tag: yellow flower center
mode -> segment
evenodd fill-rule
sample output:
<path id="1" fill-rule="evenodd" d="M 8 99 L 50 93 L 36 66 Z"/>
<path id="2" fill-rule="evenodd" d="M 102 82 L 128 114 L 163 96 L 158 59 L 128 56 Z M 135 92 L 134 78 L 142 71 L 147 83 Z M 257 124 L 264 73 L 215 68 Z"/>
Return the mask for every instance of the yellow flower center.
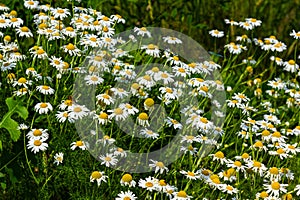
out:
<path id="1" fill-rule="evenodd" d="M 168 184 L 164 181 L 166 180 L 159 180 L 159 185 L 162 186 L 166 186 Z"/>
<path id="2" fill-rule="evenodd" d="M 11 18 L 11 22 L 17 22 L 19 20 L 16 18 Z"/>
<path id="3" fill-rule="evenodd" d="M 102 112 L 99 116 L 99 118 L 104 119 L 108 119 L 108 114 L 104 112 Z"/>
<path id="4" fill-rule="evenodd" d="M 268 130 L 264 130 L 263 132 L 262 130 L 262 136 L 266 136 L 270 135 L 270 132 Z"/>
<path id="5" fill-rule="evenodd" d="M 47 90 L 51 89 L 50 88 L 49 86 L 44 85 L 43 84 L 42 89 Z"/>
<path id="6" fill-rule="evenodd" d="M 62 14 L 66 12 L 62 9 L 58 9 L 57 12 L 57 13 Z"/>
<path id="7" fill-rule="evenodd" d="M 74 50 L 75 48 L 76 47 L 72 44 L 70 43 L 65 47 L 69 50 Z"/>
<path id="8" fill-rule="evenodd" d="M 149 182 L 146 182 L 145 185 L 147 187 L 153 187 L 153 183 Z"/>
<path id="9" fill-rule="evenodd" d="M 166 88 L 166 92 L 169 93 L 173 93 L 173 90 L 170 88 Z"/>
<path id="10" fill-rule="evenodd" d="M 35 140 L 34 143 L 35 146 L 39 146 L 43 143 L 39 140 Z"/>
<path id="11" fill-rule="evenodd" d="M 200 116 L 200 120 L 201 122 L 207 124 L 205 123 L 209 123 L 208 122 L 207 118 L 201 117 Z"/>
<path id="12" fill-rule="evenodd" d="M 215 152 L 215 157 L 216 157 L 220 159 L 224 158 L 224 153 L 220 151 L 219 150 L 216 154 Z"/>
<path id="13" fill-rule="evenodd" d="M 175 56 L 172 58 L 176 61 L 179 61 L 179 57 Z"/>
<path id="14" fill-rule="evenodd" d="M 102 30 L 104 32 L 108 32 L 109 30 L 107 26 L 104 26 Z"/>
<path id="15" fill-rule="evenodd" d="M 153 50 L 157 47 L 156 46 L 152 44 L 149 44 L 147 47 L 148 49 Z"/>
<path id="16" fill-rule="evenodd" d="M 76 146 L 83 146 L 83 142 L 81 141 L 76 141 Z"/>
<path id="17" fill-rule="evenodd" d="M 154 72 L 159 72 L 161 70 L 157 67 L 153 67 L 151 70 Z M 148 45 L 148 47 L 149 47 L 149 46 Z"/>
<path id="18" fill-rule="evenodd" d="M 48 105 L 45 103 L 41 103 L 40 106 L 40 108 L 46 108 Z"/>
<path id="19" fill-rule="evenodd" d="M 277 174 L 275 175 L 279 174 L 279 172 L 278 168 L 274 167 L 270 168 L 269 172 L 272 174 Z"/>
<path id="20" fill-rule="evenodd" d="M 24 84 L 28 81 L 26 79 L 22 77 L 22 79 L 21 77 L 18 81 L 18 83 Z"/>
<path id="21" fill-rule="evenodd" d="M 154 105 L 154 100 L 151 98 L 147 98 L 144 103 L 145 103 L 146 106 L 150 107 Z"/>
<path id="22" fill-rule="evenodd" d="M 279 148 L 279 150 L 278 148 L 276 152 L 279 154 L 281 154 L 285 153 L 285 150 L 281 148 Z"/>
<path id="23" fill-rule="evenodd" d="M 105 161 L 109 161 L 108 162 L 112 160 L 111 157 L 105 157 Z"/>
<path id="24" fill-rule="evenodd" d="M 263 147 L 263 143 L 261 141 L 257 141 L 254 145 L 254 147 L 262 148 Z"/>
<path id="25" fill-rule="evenodd" d="M 23 32 L 29 32 L 29 31 L 28 27 L 24 26 L 23 27 L 22 26 L 20 30 Z"/>
<path id="26" fill-rule="evenodd" d="M 144 113 L 140 113 L 139 115 L 139 119 L 144 120 L 148 120 L 149 116 L 148 118 L 148 114 L 143 112 Z"/>
<path id="27" fill-rule="evenodd" d="M 257 161 L 254 161 L 253 164 L 254 167 L 260 168 L 261 167 L 261 163 Z"/>
<path id="28" fill-rule="evenodd" d="M 83 110 L 79 107 L 75 107 L 73 110 L 74 112 L 78 112 L 77 113 L 82 111 Z"/>
<path id="29" fill-rule="evenodd" d="M 290 65 L 295 65 L 295 61 L 293 60 L 289 60 L 288 63 Z"/>
<path id="30" fill-rule="evenodd" d="M 186 192 L 181 190 L 182 191 L 180 191 L 177 193 L 177 197 L 187 198 L 187 196 Z"/>
<path id="31" fill-rule="evenodd" d="M 98 77 L 94 76 L 93 77 L 92 75 L 91 80 L 95 82 L 98 81 Z"/>
<path id="32" fill-rule="evenodd" d="M 144 27 L 143 27 L 141 28 L 140 29 L 140 30 L 145 32 L 146 31 L 148 30 Z"/>
<path id="33" fill-rule="evenodd" d="M 249 158 L 249 154 L 247 153 L 243 153 L 241 157 L 244 159 L 245 159 Z"/>
<path id="34" fill-rule="evenodd" d="M 280 183 L 278 182 L 273 182 L 271 185 L 272 189 L 277 190 L 281 189 L 280 188 Z"/>
<path id="35" fill-rule="evenodd" d="M 101 18 L 103 19 L 101 20 L 105 21 L 109 21 L 109 18 L 106 16 L 105 16 Z"/>
<path id="36" fill-rule="evenodd" d="M 96 171 L 92 172 L 92 175 L 91 175 L 93 179 L 99 179 L 103 176 L 102 175 L 100 172 Z"/>
<path id="37" fill-rule="evenodd" d="M 124 174 L 122 177 L 122 181 L 125 182 L 131 182 L 132 180 L 132 176 L 129 174 Z"/>
<path id="38" fill-rule="evenodd" d="M 39 54 L 40 55 L 45 53 L 46 52 L 42 49 L 38 49 L 40 50 L 37 50 L 37 54 Z"/>
<path id="39" fill-rule="evenodd" d="M 160 168 L 164 168 L 164 166 L 163 162 L 158 162 L 157 161 L 156 166 Z"/>
<path id="40" fill-rule="evenodd" d="M 194 173 L 189 171 L 189 172 L 186 173 L 190 176 L 193 176 L 194 178 L 195 174 Z"/>
<path id="41" fill-rule="evenodd" d="M 151 77 L 149 75 L 145 75 L 144 77 L 143 75 L 143 79 L 148 80 L 146 81 L 151 81 Z"/>
<path id="42" fill-rule="evenodd" d="M 268 197 L 268 193 L 264 191 L 260 193 L 260 197 L 263 198 L 267 198 Z"/>
<path id="43" fill-rule="evenodd" d="M 116 115 L 120 115 L 123 114 L 123 110 L 120 108 L 116 108 L 114 111 L 114 112 Z"/>
<path id="44" fill-rule="evenodd" d="M 276 131 L 272 134 L 273 137 L 280 138 L 281 136 L 280 132 Z"/>
<path id="45" fill-rule="evenodd" d="M 226 189 L 232 191 L 233 189 L 233 187 L 228 185 L 227 187 L 226 185 Z"/>
<path id="46" fill-rule="evenodd" d="M 36 136 L 41 136 L 42 134 L 42 132 L 38 129 L 37 129 L 33 131 L 33 135 Z"/>
<path id="47" fill-rule="evenodd" d="M 242 166 L 242 163 L 239 161 L 235 161 L 234 164 L 235 166 L 240 167 Z"/>
<path id="48" fill-rule="evenodd" d="M 209 90 L 210 89 L 206 86 L 201 86 L 200 89 L 201 90 L 205 92 L 208 92 Z"/>

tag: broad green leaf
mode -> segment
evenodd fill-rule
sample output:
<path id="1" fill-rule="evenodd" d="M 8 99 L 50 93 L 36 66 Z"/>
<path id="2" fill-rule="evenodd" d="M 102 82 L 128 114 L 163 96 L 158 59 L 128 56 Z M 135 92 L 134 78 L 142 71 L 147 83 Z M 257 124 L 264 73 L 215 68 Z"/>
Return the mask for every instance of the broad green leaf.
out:
<path id="1" fill-rule="evenodd" d="M 6 103 L 9 109 L 7 113 L 5 114 L 0 123 L 0 128 L 3 128 L 7 129 L 10 134 L 11 138 L 13 141 L 17 141 L 18 140 L 20 136 L 20 131 L 16 128 L 18 128 L 18 123 L 12 119 L 11 120 L 11 116 L 15 113 L 16 113 L 25 120 L 28 116 L 28 112 L 26 108 L 27 107 L 22 106 L 22 102 L 20 101 L 14 100 L 13 97 L 11 97 L 6 99 Z"/>

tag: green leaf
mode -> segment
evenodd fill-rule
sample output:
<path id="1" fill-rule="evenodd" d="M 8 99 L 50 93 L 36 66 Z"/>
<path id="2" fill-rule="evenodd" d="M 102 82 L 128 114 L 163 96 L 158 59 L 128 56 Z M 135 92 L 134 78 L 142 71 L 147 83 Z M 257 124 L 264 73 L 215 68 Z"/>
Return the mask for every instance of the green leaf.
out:
<path id="1" fill-rule="evenodd" d="M 22 102 L 20 101 L 14 100 L 13 97 L 11 97 L 6 99 L 6 103 L 9 109 L 7 113 L 5 114 L 0 123 L 0 128 L 4 128 L 7 129 L 10 134 L 11 138 L 13 141 L 17 141 L 18 140 L 20 136 L 20 131 L 16 128 L 18 128 L 18 123 L 12 119 L 11 120 L 11 116 L 15 113 L 16 113 L 25 120 L 28 116 L 28 112 L 26 108 L 27 107 L 22 106 Z"/>
<path id="2" fill-rule="evenodd" d="M 7 189 L 6 188 L 6 184 L 4 183 L 0 183 L 3 190 Z"/>
<path id="3" fill-rule="evenodd" d="M 0 151 L 2 151 L 3 147 L 2 145 L 2 141 L 0 139 Z"/>
<path id="4" fill-rule="evenodd" d="M 4 174 L 0 172 L 0 178 L 5 177 L 5 174 Z"/>

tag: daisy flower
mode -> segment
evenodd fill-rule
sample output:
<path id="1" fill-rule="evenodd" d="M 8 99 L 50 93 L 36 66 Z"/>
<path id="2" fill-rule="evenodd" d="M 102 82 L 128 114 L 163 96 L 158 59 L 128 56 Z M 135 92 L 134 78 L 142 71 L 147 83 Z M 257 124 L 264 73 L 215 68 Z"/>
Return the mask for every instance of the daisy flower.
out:
<path id="1" fill-rule="evenodd" d="M 215 154 L 212 154 L 208 155 L 213 157 L 213 161 L 215 161 L 216 160 L 221 162 L 221 164 L 228 163 L 228 161 L 224 155 L 224 153 L 220 151 L 216 152 Z"/>
<path id="2" fill-rule="evenodd" d="M 141 28 L 135 27 L 134 30 L 135 33 L 136 31 L 137 35 L 141 35 L 143 38 L 146 34 L 146 36 L 151 37 L 151 33 L 146 29 L 148 28 L 142 27 Z"/>
<path id="3" fill-rule="evenodd" d="M 125 23 L 125 19 L 120 15 L 118 14 L 114 14 L 116 15 L 111 15 L 110 17 L 112 20 L 117 22 L 118 23 L 123 23 L 124 24 Z"/>
<path id="4" fill-rule="evenodd" d="M 293 73 L 297 72 L 298 68 L 299 70 L 299 65 L 293 60 L 288 60 L 290 61 L 285 61 L 283 64 L 284 67 L 283 70 Z"/>
<path id="5" fill-rule="evenodd" d="M 290 34 L 290 36 L 294 37 L 293 38 L 298 40 L 300 37 L 300 31 L 296 32 L 297 31 L 293 30 L 292 31 Z"/>
<path id="6" fill-rule="evenodd" d="M 256 27 L 261 26 L 262 21 L 260 20 L 258 20 L 254 18 L 246 18 L 246 22 L 250 23 L 253 27 Z M 247 28 L 246 30 L 248 30 Z"/>
<path id="7" fill-rule="evenodd" d="M 146 138 L 157 139 L 159 136 L 159 134 L 149 129 L 145 128 L 146 129 L 142 129 L 140 132 L 140 135 L 144 136 Z"/>
<path id="8" fill-rule="evenodd" d="M 42 103 L 38 103 L 34 106 L 34 110 L 40 114 L 47 114 L 48 112 L 53 110 L 53 108 L 51 104 L 47 102 L 40 102 Z"/>
<path id="9" fill-rule="evenodd" d="M 128 113 L 125 111 L 126 110 L 119 107 L 117 108 L 116 108 L 112 110 L 111 110 L 106 111 L 112 114 L 109 115 L 109 119 L 113 119 L 113 118 L 117 121 L 124 120 L 128 117 Z"/>
<path id="10" fill-rule="evenodd" d="M 38 8 L 39 1 L 38 3 L 38 1 L 34 1 L 30 0 L 28 1 L 24 1 L 24 4 L 25 8 L 30 9 L 34 9 Z"/>
<path id="11" fill-rule="evenodd" d="M 77 119 L 81 119 L 86 116 L 89 112 L 89 109 L 85 106 L 83 105 L 73 104 L 70 106 L 68 106 L 69 116 L 70 117 L 77 120 Z"/>
<path id="12" fill-rule="evenodd" d="M 263 184 L 264 188 L 265 188 L 267 193 L 272 196 L 279 197 L 280 193 L 286 193 L 287 191 L 286 186 L 287 188 L 288 184 L 284 184 L 280 183 L 276 180 L 273 181 L 272 180 L 270 184 Z"/>
<path id="13" fill-rule="evenodd" d="M 222 188 L 221 186 L 221 191 L 229 194 L 234 194 L 238 193 L 238 192 L 237 188 L 234 188 L 233 186 L 226 184 L 224 184 Z"/>
<path id="14" fill-rule="evenodd" d="M 155 57 L 160 57 L 159 55 L 160 51 L 158 47 L 159 46 L 157 46 L 153 44 L 148 44 L 150 45 L 145 45 L 141 46 L 141 49 L 145 49 L 145 53 L 148 55 Z"/>
<path id="15" fill-rule="evenodd" d="M 150 159 L 150 162 L 152 162 L 152 164 L 149 164 L 150 167 L 155 168 L 155 173 L 157 173 L 159 171 L 160 174 L 164 173 L 165 171 L 168 172 L 169 170 L 164 164 L 163 162 L 159 161 L 157 161 Z"/>
<path id="16" fill-rule="evenodd" d="M 151 89 L 151 87 L 155 86 L 156 83 L 155 82 L 151 76 L 149 75 L 144 75 L 144 76 L 137 78 L 137 82 L 141 85 L 145 86 L 146 88 Z"/>
<path id="17" fill-rule="evenodd" d="M 55 90 L 49 86 L 45 85 L 40 85 L 39 87 L 38 85 L 36 89 L 38 89 L 36 90 L 43 94 L 48 95 L 54 94 L 54 92 Z"/>
<path id="18" fill-rule="evenodd" d="M 71 145 L 71 149 L 74 150 L 78 147 L 79 148 L 82 150 L 86 150 L 87 148 L 84 141 L 78 140 L 80 141 L 73 142 L 69 145 Z"/>
<path id="19" fill-rule="evenodd" d="M 126 112 L 130 115 L 134 115 L 140 111 L 135 107 L 128 103 L 121 103 L 119 106 L 120 108 L 125 109 Z"/>
<path id="20" fill-rule="evenodd" d="M 104 135 L 102 139 L 97 140 L 97 142 L 101 142 L 104 146 L 107 145 L 113 144 L 115 141 L 116 140 L 107 135 Z"/>
<path id="21" fill-rule="evenodd" d="M 138 185 L 138 186 L 142 188 L 146 188 L 146 190 L 151 191 L 151 192 L 156 190 L 156 185 L 158 184 L 158 180 L 156 178 L 152 177 L 149 176 L 149 177 L 144 180 L 142 179 L 139 180 Z"/>
<path id="22" fill-rule="evenodd" d="M 66 121 L 67 119 L 70 123 L 74 123 L 75 121 L 75 119 L 69 116 L 69 112 L 67 111 L 62 111 L 64 112 L 58 111 L 57 114 L 55 114 L 56 117 L 60 123 L 62 123 Z"/>
<path id="23" fill-rule="evenodd" d="M 35 46 L 30 49 L 29 48 L 29 52 L 33 55 L 33 58 L 45 59 L 49 57 L 48 56 L 47 54 L 42 47 Z"/>
<path id="24" fill-rule="evenodd" d="M 182 170 L 179 172 L 184 175 L 189 179 L 192 180 L 196 180 L 201 178 L 201 174 L 200 171 L 194 172 L 190 171 L 186 171 Z"/>
<path id="25" fill-rule="evenodd" d="M 188 195 L 187 195 L 185 191 L 182 190 L 178 192 L 174 192 L 173 195 L 173 197 L 169 200 L 189 200 L 193 197 Z"/>
<path id="26" fill-rule="evenodd" d="M 98 85 L 103 83 L 104 79 L 96 75 L 86 75 L 84 79 L 85 80 L 87 85 Z"/>
<path id="27" fill-rule="evenodd" d="M 235 25 L 235 26 L 239 25 L 239 23 L 233 20 L 225 19 L 224 20 L 226 24 L 230 24 L 231 26 Z"/>
<path id="28" fill-rule="evenodd" d="M 69 9 L 66 9 L 65 7 L 65 9 L 57 7 L 58 8 L 50 8 L 51 14 L 57 19 L 58 19 L 62 20 L 70 15 L 70 13 Z"/>
<path id="29" fill-rule="evenodd" d="M 131 174 L 127 174 L 129 173 L 125 174 L 124 174 L 121 179 L 120 182 L 121 185 L 124 186 L 135 187 L 136 183 L 133 179 Z"/>
<path id="30" fill-rule="evenodd" d="M 99 158 L 102 162 L 100 163 L 103 165 L 105 164 L 106 167 L 112 166 L 117 164 L 118 160 L 113 154 L 111 154 L 107 153 L 104 157 L 104 155 L 99 156 Z"/>
<path id="31" fill-rule="evenodd" d="M 214 30 L 209 31 L 209 34 L 214 37 L 220 38 L 224 36 L 224 32 L 222 31 L 220 31 L 216 29 Z"/>
<path id="32" fill-rule="evenodd" d="M 255 161 L 250 161 L 247 163 L 246 164 L 247 167 L 252 169 L 253 171 L 257 173 L 262 177 L 263 177 L 263 175 L 267 170 L 267 169 L 263 163 L 259 162 L 254 160 Z"/>
<path id="33" fill-rule="evenodd" d="M 106 112 L 101 111 L 99 115 L 95 115 L 94 119 L 97 119 L 98 123 L 102 125 L 106 125 L 109 121 L 110 122 L 108 115 Z"/>
<path id="34" fill-rule="evenodd" d="M 165 42 L 169 44 L 180 44 L 183 42 L 181 40 L 175 37 L 169 36 L 165 36 L 167 37 L 163 37 L 164 42 Z"/>
<path id="35" fill-rule="evenodd" d="M 113 98 L 109 95 L 105 93 L 104 94 L 100 94 L 96 96 L 96 97 L 98 101 L 98 105 L 100 102 L 105 104 L 108 105 L 112 105 L 110 104 L 114 103 L 115 99 Z"/>
<path id="36" fill-rule="evenodd" d="M 28 27 L 24 26 L 22 27 L 20 27 L 16 29 L 17 32 L 20 37 L 28 37 L 26 38 L 30 37 L 33 37 L 33 35 Z"/>
<path id="37" fill-rule="evenodd" d="M 45 151 L 47 149 L 48 145 L 49 144 L 45 143 L 45 139 L 35 139 L 33 138 L 29 140 L 27 146 L 27 148 L 36 154 L 37 152 L 41 151 Z"/>
<path id="38" fill-rule="evenodd" d="M 9 19 L 9 26 L 13 28 L 17 28 L 21 26 L 23 24 L 23 20 L 20 18 L 13 17 Z"/>
<path id="39" fill-rule="evenodd" d="M 64 154 L 61 152 L 57 153 L 56 153 L 54 157 L 54 164 L 57 164 L 58 165 L 63 163 L 63 158 Z"/>
<path id="40" fill-rule="evenodd" d="M 137 118 L 137 121 L 139 125 L 144 126 L 150 126 L 149 123 L 148 118 L 149 120 L 149 117 L 147 113 L 143 112 L 142 113 L 141 112 Z"/>
<path id="41" fill-rule="evenodd" d="M 22 123 L 23 124 L 19 124 L 17 129 L 20 130 L 27 130 L 29 128 L 26 124 Z"/>
<path id="42" fill-rule="evenodd" d="M 71 56 L 81 56 L 80 52 L 82 51 L 76 47 L 76 46 L 71 43 L 67 44 L 69 45 L 65 45 L 60 48 L 64 49 L 62 50 L 67 53 Z"/>
<path id="43" fill-rule="evenodd" d="M 255 27 L 252 25 L 253 24 L 248 21 L 244 22 L 239 22 L 239 26 L 247 30 L 251 30 Z"/>
<path id="44" fill-rule="evenodd" d="M 105 172 L 101 171 L 93 171 L 90 177 L 90 182 L 94 182 L 95 180 L 97 181 L 97 185 L 100 186 L 101 182 L 107 182 L 107 180 L 105 180 L 109 177 L 105 175 L 104 176 Z"/>
<path id="45" fill-rule="evenodd" d="M 25 79 L 27 78 L 22 77 L 17 80 L 19 81 L 13 81 L 13 87 L 19 86 L 23 86 L 23 87 L 27 88 L 29 87 L 27 86 L 32 84 L 32 81 L 30 80 Z"/>
<path id="46" fill-rule="evenodd" d="M 30 130 L 26 136 L 27 136 L 27 138 L 31 140 L 32 139 L 38 139 L 47 140 L 49 136 L 48 132 L 47 134 L 48 129 L 33 129 L 31 130 Z"/>
<path id="47" fill-rule="evenodd" d="M 119 196 L 114 199 L 116 200 L 136 200 L 137 198 L 134 193 L 128 190 L 127 192 L 120 191 L 122 192 L 117 195 Z"/>

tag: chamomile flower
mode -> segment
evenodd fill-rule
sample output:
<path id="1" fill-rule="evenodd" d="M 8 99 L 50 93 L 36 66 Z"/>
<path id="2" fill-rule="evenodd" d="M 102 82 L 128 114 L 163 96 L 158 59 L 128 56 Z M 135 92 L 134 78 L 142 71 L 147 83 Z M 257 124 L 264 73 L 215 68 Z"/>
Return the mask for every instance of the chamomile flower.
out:
<path id="1" fill-rule="evenodd" d="M 209 34 L 214 37 L 220 38 L 224 36 L 224 32 L 222 31 L 220 31 L 216 29 L 214 30 L 209 31 Z"/>
<path id="2" fill-rule="evenodd" d="M 13 17 L 9 19 L 9 26 L 13 28 L 17 28 L 21 26 L 23 24 L 23 20 L 20 18 Z"/>
<path id="3" fill-rule="evenodd" d="M 109 119 L 115 119 L 117 121 L 124 120 L 128 117 L 128 113 L 125 111 L 126 110 L 119 107 L 116 108 L 111 110 L 106 111 L 112 114 L 109 115 Z"/>
<path id="4" fill-rule="evenodd" d="M 108 176 L 104 175 L 106 173 L 102 171 L 93 171 L 90 177 L 90 182 L 94 182 L 95 180 L 97 181 L 97 185 L 100 186 L 101 182 L 107 182 L 107 180 Z"/>
<path id="5" fill-rule="evenodd" d="M 29 140 L 27 146 L 27 148 L 36 154 L 36 153 L 40 151 L 44 151 L 47 150 L 48 146 L 48 145 L 45 141 L 45 139 L 37 139 L 33 138 Z"/>
<path id="6" fill-rule="evenodd" d="M 33 129 L 31 130 L 27 133 L 26 137 L 31 140 L 32 139 L 38 139 L 47 140 L 49 136 L 48 131 L 47 133 L 48 129 Z"/>
<path id="7" fill-rule="evenodd" d="M 137 118 L 137 121 L 139 125 L 148 127 L 149 125 L 149 120 L 148 122 L 149 117 L 147 113 L 143 112 L 142 113 L 141 112 Z"/>
<path id="8" fill-rule="evenodd" d="M 116 15 L 111 15 L 110 17 L 112 20 L 117 22 L 118 23 L 123 23 L 124 24 L 125 23 L 125 19 L 120 15 L 118 14 L 114 14 Z"/>
<path id="9" fill-rule="evenodd" d="M 164 164 L 162 161 L 157 161 L 150 159 L 150 163 L 151 161 L 152 163 L 148 165 L 152 168 L 155 168 L 155 172 L 156 174 L 159 170 L 160 175 L 161 174 L 165 172 L 168 172 L 169 170 Z"/>
<path id="10" fill-rule="evenodd" d="M 84 79 L 85 80 L 87 85 L 98 85 L 103 83 L 104 79 L 96 75 L 86 75 Z"/>
<path id="11" fill-rule="evenodd" d="M 292 31 L 290 34 L 290 36 L 294 37 L 293 38 L 298 40 L 299 38 L 300 40 L 300 31 L 296 32 L 297 31 L 293 30 Z"/>
<path id="12" fill-rule="evenodd" d="M 137 35 L 141 35 L 143 38 L 146 34 L 146 36 L 151 37 L 151 33 L 146 29 L 148 28 L 142 27 L 141 28 L 135 27 L 134 30 L 135 33 L 136 31 Z"/>
<path id="13" fill-rule="evenodd" d="M 131 174 L 127 174 L 129 173 L 125 174 L 124 174 L 121 179 L 120 182 L 121 185 L 124 186 L 135 187 L 136 183 L 133 179 Z"/>
<path id="14" fill-rule="evenodd" d="M 38 1 L 34 1 L 30 0 L 28 1 L 24 1 L 24 4 L 25 8 L 30 9 L 37 9 L 38 7 L 39 2 Z"/>
<path id="15" fill-rule="evenodd" d="M 29 52 L 33 55 L 33 58 L 46 59 L 48 58 L 48 56 L 46 52 L 42 47 L 35 46 L 30 49 L 29 48 Z"/>
<path id="16" fill-rule="evenodd" d="M 171 36 L 165 36 L 167 37 L 163 37 L 164 42 L 168 43 L 169 44 L 181 44 L 182 42 L 179 38 Z"/>
<path id="17" fill-rule="evenodd" d="M 168 119 L 165 119 L 167 126 L 172 127 L 175 129 L 182 129 L 182 127 L 183 127 L 181 123 L 180 123 L 175 119 L 173 119 L 169 117 L 166 118 Z"/>
<path id="18" fill-rule="evenodd" d="M 239 25 L 239 23 L 233 20 L 225 19 L 224 18 L 225 23 L 231 25 L 231 26 L 235 25 L 235 26 Z"/>
<path id="19" fill-rule="evenodd" d="M 74 150 L 78 147 L 78 148 L 82 150 L 86 150 L 87 148 L 85 142 L 81 140 L 78 141 L 74 142 L 73 142 L 69 145 L 71 145 L 71 149 Z"/>
<path id="20" fill-rule="evenodd" d="M 201 174 L 200 171 L 195 172 L 182 170 L 179 172 L 184 175 L 189 179 L 192 180 L 196 180 L 201 178 Z"/>
<path id="21" fill-rule="evenodd" d="M 239 22 L 239 26 L 247 30 L 252 30 L 254 28 L 253 24 L 248 21 L 244 22 Z"/>
<path id="22" fill-rule="evenodd" d="M 267 193 L 272 196 L 279 197 L 280 193 L 286 193 L 287 191 L 286 186 L 287 188 L 288 184 L 284 184 L 280 183 L 276 180 L 273 181 L 272 180 L 270 184 L 263 184 L 264 188 L 265 188 Z"/>
<path id="23" fill-rule="evenodd" d="M 40 114 L 47 114 L 47 113 L 52 111 L 53 109 L 52 105 L 50 103 L 46 102 L 40 102 L 42 103 L 38 103 L 34 106 L 34 110 Z"/>
<path id="24" fill-rule="evenodd" d="M 118 159 L 112 154 L 106 153 L 108 154 L 99 156 L 99 158 L 101 162 L 101 164 L 106 166 L 107 167 L 116 165 L 118 161 Z"/>
<path id="25" fill-rule="evenodd" d="M 146 88 L 150 89 L 156 84 L 152 77 L 149 75 L 144 75 L 144 76 L 137 78 L 137 82 L 141 85 L 145 86 Z"/>
<path id="26" fill-rule="evenodd" d="M 150 177 L 150 176 L 145 179 L 146 180 L 141 179 L 139 180 L 138 185 L 139 187 L 144 188 L 149 191 L 155 191 L 156 189 L 156 185 L 158 184 L 158 180 L 156 178 L 152 177 Z"/>
<path id="27" fill-rule="evenodd" d="M 246 18 L 246 22 L 250 23 L 253 27 L 256 27 L 261 26 L 262 21 L 254 18 Z M 246 30 L 248 30 L 247 28 Z"/>
<path id="28" fill-rule="evenodd" d="M 213 157 L 213 161 L 215 161 L 216 160 L 221 162 L 221 164 L 228 163 L 228 161 L 224 155 L 225 154 L 221 151 L 216 152 L 215 154 L 212 154 L 208 155 Z"/>
<path id="29" fill-rule="evenodd" d="M 80 119 L 84 117 L 89 113 L 89 109 L 84 105 L 73 104 L 70 106 L 68 106 L 69 116 L 72 118 L 77 119 L 75 120 Z"/>
<path id="30" fill-rule="evenodd" d="M 65 45 L 60 48 L 64 49 L 62 50 L 67 53 L 71 56 L 81 56 L 80 52 L 82 51 L 76 47 L 77 46 L 72 44 L 72 43 L 67 44 L 69 45 Z"/>
<path id="31" fill-rule="evenodd" d="M 116 200 L 136 200 L 137 198 L 134 193 L 128 190 L 127 192 L 120 191 L 122 192 L 117 195 L 119 196 L 114 199 Z"/>
<path id="32" fill-rule="evenodd" d="M 20 130 L 27 130 L 29 128 L 26 124 L 22 123 L 21 125 L 20 123 L 17 129 Z"/>
<path id="33" fill-rule="evenodd" d="M 159 134 L 149 129 L 145 128 L 140 131 L 140 135 L 144 136 L 146 138 L 157 139 L 159 136 Z"/>
<path id="34" fill-rule="evenodd" d="M 169 200 L 189 200 L 193 197 L 188 195 L 187 195 L 185 191 L 182 190 L 178 192 L 174 192 L 173 195 L 173 197 Z"/>
<path id="35" fill-rule="evenodd" d="M 20 86 L 27 88 L 29 87 L 27 86 L 32 84 L 32 81 L 30 80 L 25 79 L 27 78 L 22 77 L 20 78 L 16 81 L 17 80 L 13 81 L 13 87 Z"/>
<path id="36" fill-rule="evenodd" d="M 141 46 L 141 49 L 145 49 L 145 53 L 151 56 L 156 57 L 160 57 L 159 52 L 160 54 L 160 51 L 158 47 L 159 46 L 157 46 L 153 44 L 148 44 L 150 45 L 145 45 Z"/>
<path id="37" fill-rule="evenodd" d="M 33 35 L 29 28 L 25 26 L 21 27 L 20 27 L 16 29 L 17 32 L 20 37 L 28 37 L 26 38 L 30 37 L 33 37 Z"/>
<path id="38" fill-rule="evenodd" d="M 54 94 L 55 90 L 49 86 L 45 85 L 40 85 L 39 87 L 38 85 L 36 89 L 38 89 L 36 90 L 43 94 L 48 95 Z"/>
<path id="39" fill-rule="evenodd" d="M 299 65 L 293 60 L 288 60 L 290 61 L 285 61 L 283 64 L 284 67 L 283 70 L 293 73 L 297 72 L 298 68 L 299 70 Z"/>
<path id="40" fill-rule="evenodd" d="M 57 164 L 58 165 L 63 163 L 63 158 L 64 154 L 61 152 L 57 153 L 56 153 L 54 157 L 54 164 Z"/>
<path id="41" fill-rule="evenodd" d="M 64 19 L 70 15 L 70 13 L 69 9 L 67 9 L 56 7 L 58 8 L 50 8 L 51 14 L 57 19 L 63 20 Z"/>

